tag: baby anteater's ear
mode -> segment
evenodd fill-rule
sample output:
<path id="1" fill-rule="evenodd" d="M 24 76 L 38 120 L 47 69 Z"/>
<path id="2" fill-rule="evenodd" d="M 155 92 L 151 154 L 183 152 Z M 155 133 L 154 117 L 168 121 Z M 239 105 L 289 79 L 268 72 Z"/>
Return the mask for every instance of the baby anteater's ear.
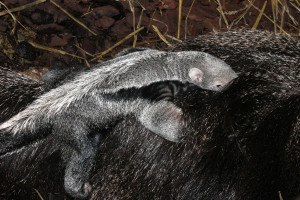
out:
<path id="1" fill-rule="evenodd" d="M 203 73 L 200 69 L 196 68 L 191 68 L 189 71 L 189 76 L 192 80 L 193 82 L 197 83 L 201 83 L 203 79 Z"/>

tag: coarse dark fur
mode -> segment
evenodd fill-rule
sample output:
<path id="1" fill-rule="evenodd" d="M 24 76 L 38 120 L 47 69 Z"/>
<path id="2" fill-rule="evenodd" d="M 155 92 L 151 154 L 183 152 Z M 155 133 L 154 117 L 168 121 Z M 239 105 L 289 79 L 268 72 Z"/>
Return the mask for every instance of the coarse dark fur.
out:
<path id="1" fill-rule="evenodd" d="M 137 89 L 158 82 L 167 80 L 193 83 L 203 88 L 219 91 L 229 82 L 237 76 L 231 68 L 224 62 L 203 52 L 194 52 L 190 51 L 174 53 L 148 49 L 125 54 L 98 65 L 89 71 L 80 73 L 71 81 L 67 82 L 52 90 L 42 95 L 25 109 L 10 119 L 0 124 L 0 156 L 21 148 L 35 141 L 43 139 L 50 134 L 54 137 L 59 144 L 66 162 L 66 166 L 64 183 L 66 191 L 71 195 L 78 198 L 86 198 L 90 193 L 92 189 L 88 181 L 97 151 L 98 142 L 103 135 L 103 131 L 113 125 L 119 120 L 133 113 L 145 127 L 155 133 L 171 141 L 178 141 L 181 136 L 181 119 L 182 111 L 172 103 L 166 101 L 154 102 L 132 94 L 128 99 L 118 93 L 126 94 L 121 90 Z M 122 98 L 111 98 L 115 96 Z"/>
<path id="2" fill-rule="evenodd" d="M 74 66 L 70 67 L 64 66 L 55 66 L 53 67 L 41 77 L 39 82 L 44 85 L 48 92 L 51 89 L 58 87 L 70 81 L 74 80 L 75 76 L 81 72 L 89 70 L 87 68 L 81 65 L 78 66 Z"/>
<path id="3" fill-rule="evenodd" d="M 43 84 L 40 84 L 39 82 L 32 79 L 24 75 L 17 73 L 5 68 L 0 68 L 0 123 L 8 119 L 22 110 L 29 104 L 39 96 L 44 93 L 45 93 L 46 89 Z"/>
<path id="4" fill-rule="evenodd" d="M 180 49 L 200 49 L 222 58 L 235 70 L 242 73 L 226 90 L 220 93 L 215 93 L 195 88 L 190 88 L 183 94 L 175 98 L 176 104 L 183 110 L 184 128 L 183 132 L 186 137 L 179 143 L 172 143 L 152 134 L 137 122 L 133 116 L 119 122 L 101 143 L 96 165 L 91 180 L 94 188 L 91 199 L 201 199 L 205 200 L 218 199 L 241 199 L 250 200 L 279 199 L 279 192 L 284 200 L 293 198 L 300 194 L 300 95 L 299 42 L 292 38 L 259 31 L 244 31 L 236 33 L 232 32 L 200 37 L 177 48 Z M 63 168 L 59 164 L 59 157 L 54 149 L 56 145 L 50 137 L 47 142 L 43 142 L 22 150 L 4 158 L 0 162 L 0 172 L 5 181 L 0 182 L 3 197 L 14 199 L 34 199 L 36 195 L 32 188 L 36 188 L 46 199 L 49 194 L 64 197 L 63 186 Z M 51 163 L 55 166 L 44 167 Z M 289 43 L 289 47 L 284 46 Z"/>

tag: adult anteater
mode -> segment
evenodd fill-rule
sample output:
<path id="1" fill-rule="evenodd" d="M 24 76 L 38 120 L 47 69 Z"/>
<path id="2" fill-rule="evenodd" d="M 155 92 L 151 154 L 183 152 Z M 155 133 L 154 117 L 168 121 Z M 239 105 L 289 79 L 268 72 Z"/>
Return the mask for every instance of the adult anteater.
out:
<path id="1" fill-rule="evenodd" d="M 152 134 L 140 125 L 131 117 L 118 123 L 116 127 L 111 130 L 105 140 L 101 143 L 99 155 L 91 182 L 95 190 L 90 199 L 279 199 L 280 195 L 285 199 L 292 199 L 300 194 L 300 80 L 299 56 L 300 43 L 293 38 L 264 32 L 243 31 L 235 33 L 231 32 L 199 37 L 175 48 L 175 50 L 198 50 L 207 52 L 224 60 L 236 71 L 240 73 L 238 78 L 224 92 L 216 93 L 191 87 L 175 99 L 176 104 L 183 109 L 185 123 L 183 140 L 179 143 L 172 143 Z M 48 195 L 63 198 L 63 177 L 58 154 L 54 145 L 49 137 L 45 142 L 34 145 L 14 154 L 1 158 L 0 165 L 0 174 L 3 179 L 0 184 L 1 190 L 0 194 L 6 198 L 25 199 L 34 199 L 38 197 L 32 188 L 37 189 L 46 199 Z"/>

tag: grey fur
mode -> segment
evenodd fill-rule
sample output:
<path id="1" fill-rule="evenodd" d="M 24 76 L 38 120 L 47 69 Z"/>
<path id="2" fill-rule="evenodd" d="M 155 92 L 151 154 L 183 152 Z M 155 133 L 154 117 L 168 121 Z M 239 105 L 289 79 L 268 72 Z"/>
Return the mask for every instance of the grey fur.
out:
<path id="1" fill-rule="evenodd" d="M 130 114 L 134 114 L 144 126 L 167 139 L 171 141 L 178 141 L 180 137 L 180 121 L 182 111 L 170 102 L 154 102 L 137 97 L 112 100 L 106 97 L 117 93 L 124 89 L 139 88 L 161 81 L 170 80 L 195 83 L 202 88 L 219 91 L 229 82 L 237 76 L 231 68 L 222 61 L 206 53 L 193 51 L 170 53 L 154 50 L 145 50 L 124 55 L 98 65 L 90 71 L 81 73 L 72 81 L 66 83 L 44 94 L 30 105 L 23 111 L 0 125 L 0 133 L 2 133 L 0 155 L 14 150 L 23 146 L 27 141 L 31 142 L 44 137 L 51 131 L 52 136 L 61 144 L 61 149 L 66 159 L 65 182 L 65 189 L 71 195 L 78 198 L 86 198 L 91 190 L 88 181 L 91 170 L 94 164 L 94 159 L 97 151 L 98 135 L 94 136 L 90 133 L 107 127 Z M 201 77 L 195 76 L 196 82 L 190 78 L 196 74 L 190 70 L 201 70 Z M 166 119 L 161 122 L 156 119 L 162 114 Z M 164 110 L 168 112 L 159 113 Z"/>
<path id="2" fill-rule="evenodd" d="M 139 118 L 139 120 L 146 128 L 170 141 L 174 141 L 174 138 L 178 139 L 179 130 L 181 130 L 181 122 L 182 110 L 176 106 L 172 103 L 164 101 L 162 101 L 162 102 L 151 105 L 148 106 L 144 108 Z"/>
<path id="3" fill-rule="evenodd" d="M 158 51 L 158 50 L 142 47 L 135 47 L 133 48 L 129 48 L 122 51 L 116 54 L 114 57 L 118 57 L 126 55 L 132 53 L 141 51 L 150 50 L 154 51 Z"/>

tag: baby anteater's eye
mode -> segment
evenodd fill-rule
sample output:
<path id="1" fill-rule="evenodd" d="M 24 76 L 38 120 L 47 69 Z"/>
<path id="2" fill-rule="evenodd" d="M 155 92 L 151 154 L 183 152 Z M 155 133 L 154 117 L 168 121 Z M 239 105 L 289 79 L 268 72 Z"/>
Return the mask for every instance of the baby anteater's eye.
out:
<path id="1" fill-rule="evenodd" d="M 221 90 L 224 85 L 221 81 L 216 81 L 214 85 L 216 88 L 217 89 L 219 90 L 220 88 Z"/>

